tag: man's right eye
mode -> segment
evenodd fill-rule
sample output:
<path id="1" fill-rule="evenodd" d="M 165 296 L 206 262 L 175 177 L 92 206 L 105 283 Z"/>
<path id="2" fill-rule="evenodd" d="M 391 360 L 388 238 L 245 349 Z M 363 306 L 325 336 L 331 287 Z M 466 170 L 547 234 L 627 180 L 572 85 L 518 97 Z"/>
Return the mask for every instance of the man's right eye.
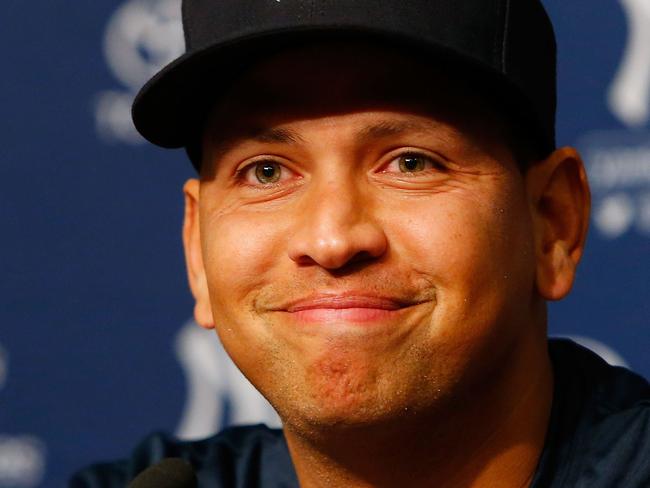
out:
<path id="1" fill-rule="evenodd" d="M 255 176 L 260 183 L 265 184 L 270 184 L 278 182 L 280 180 L 282 173 L 282 167 L 278 163 L 270 162 L 264 162 L 262 163 L 257 163 L 255 166 Z"/>
<path id="2" fill-rule="evenodd" d="M 264 160 L 252 163 L 237 171 L 237 177 L 246 184 L 253 186 L 264 186 L 277 184 L 292 177 L 292 172 L 280 163 L 270 160 Z"/>

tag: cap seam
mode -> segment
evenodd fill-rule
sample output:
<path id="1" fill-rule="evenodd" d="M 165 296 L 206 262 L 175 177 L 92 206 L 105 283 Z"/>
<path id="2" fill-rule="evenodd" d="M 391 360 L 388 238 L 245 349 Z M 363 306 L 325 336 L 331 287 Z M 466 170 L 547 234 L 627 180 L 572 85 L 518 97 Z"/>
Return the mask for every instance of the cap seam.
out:
<path id="1" fill-rule="evenodd" d="M 184 34 L 185 50 L 188 51 L 190 47 L 190 40 L 194 32 L 193 28 L 188 21 L 185 20 L 189 17 L 187 13 L 187 9 L 189 8 L 187 1 L 183 1 L 181 7 L 181 14 Z"/>
<path id="2" fill-rule="evenodd" d="M 492 56 L 491 63 L 493 67 L 500 69 L 501 57 L 502 59 L 501 52 L 502 44 L 500 36 L 502 33 L 501 23 L 502 21 L 502 6 L 503 0 L 496 0 L 495 4 L 495 10 L 493 14 L 495 21 L 494 23 L 495 25 L 493 37 Z"/>
<path id="3" fill-rule="evenodd" d="M 509 31 L 510 15 L 510 0 L 505 0 L 505 9 L 504 20 L 503 33 L 501 55 L 501 69 L 502 73 L 507 74 L 507 51 Z"/>

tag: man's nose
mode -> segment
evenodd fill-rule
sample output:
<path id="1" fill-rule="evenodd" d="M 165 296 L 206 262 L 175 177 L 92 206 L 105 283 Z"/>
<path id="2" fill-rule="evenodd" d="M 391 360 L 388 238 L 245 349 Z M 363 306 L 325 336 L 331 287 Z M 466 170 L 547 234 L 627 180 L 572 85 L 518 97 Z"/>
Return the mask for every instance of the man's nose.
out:
<path id="1" fill-rule="evenodd" d="M 373 207 L 371 199 L 364 195 L 353 181 L 344 183 L 330 181 L 308 192 L 305 196 L 294 231 L 289 240 L 289 257 L 295 262 L 301 265 L 317 265 L 330 270 L 341 268 L 348 264 L 369 259 L 378 258 L 384 254 L 387 248 L 387 239 L 383 228 L 378 221 L 373 218 Z"/>

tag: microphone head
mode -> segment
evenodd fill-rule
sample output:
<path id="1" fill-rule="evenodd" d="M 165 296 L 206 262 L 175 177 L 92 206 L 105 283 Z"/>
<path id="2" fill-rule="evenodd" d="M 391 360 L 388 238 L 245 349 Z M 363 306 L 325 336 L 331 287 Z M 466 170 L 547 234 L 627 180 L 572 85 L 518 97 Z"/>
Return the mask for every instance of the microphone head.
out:
<path id="1" fill-rule="evenodd" d="M 197 479 L 194 472 L 189 463 L 180 458 L 166 458 L 157 463 L 147 468 L 131 481 L 127 488 L 197 488 Z"/>

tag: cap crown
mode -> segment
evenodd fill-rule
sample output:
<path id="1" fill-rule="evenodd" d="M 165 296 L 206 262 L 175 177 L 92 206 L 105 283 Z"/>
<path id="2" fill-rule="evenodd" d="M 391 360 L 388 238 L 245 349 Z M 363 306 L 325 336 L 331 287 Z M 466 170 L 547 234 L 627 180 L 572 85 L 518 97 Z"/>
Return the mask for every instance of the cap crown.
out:
<path id="1" fill-rule="evenodd" d="M 245 43 L 247 55 L 257 39 L 260 47 L 283 36 L 315 33 L 347 33 L 375 35 L 407 41 L 425 48 L 432 48 L 431 63 L 445 62 L 437 55 L 442 51 L 482 70 L 486 79 L 513 95 L 508 103 L 521 105 L 521 113 L 527 115 L 533 130 L 546 150 L 554 148 L 556 92 L 556 54 L 555 39 L 551 23 L 539 0 L 183 0 L 182 9 L 187 53 L 164 70 L 143 88 L 134 105 L 134 119 L 142 134 L 153 142 L 168 147 L 177 147 L 186 145 L 183 124 L 161 126 L 166 118 L 171 124 L 171 117 L 154 106 L 153 96 L 162 97 L 165 90 L 176 90 L 176 97 L 166 98 L 175 118 L 188 111 L 189 95 L 184 98 L 178 91 L 184 89 L 197 93 L 192 87 L 192 65 L 194 72 L 194 83 L 198 83 L 198 64 L 212 63 L 211 70 L 219 74 L 219 57 L 206 55 L 212 52 L 221 54 L 225 72 L 224 53 L 229 52 L 230 59 Z M 156 117 L 147 117 L 145 112 L 156 113 Z M 152 127 L 159 125 L 157 135 Z"/>

